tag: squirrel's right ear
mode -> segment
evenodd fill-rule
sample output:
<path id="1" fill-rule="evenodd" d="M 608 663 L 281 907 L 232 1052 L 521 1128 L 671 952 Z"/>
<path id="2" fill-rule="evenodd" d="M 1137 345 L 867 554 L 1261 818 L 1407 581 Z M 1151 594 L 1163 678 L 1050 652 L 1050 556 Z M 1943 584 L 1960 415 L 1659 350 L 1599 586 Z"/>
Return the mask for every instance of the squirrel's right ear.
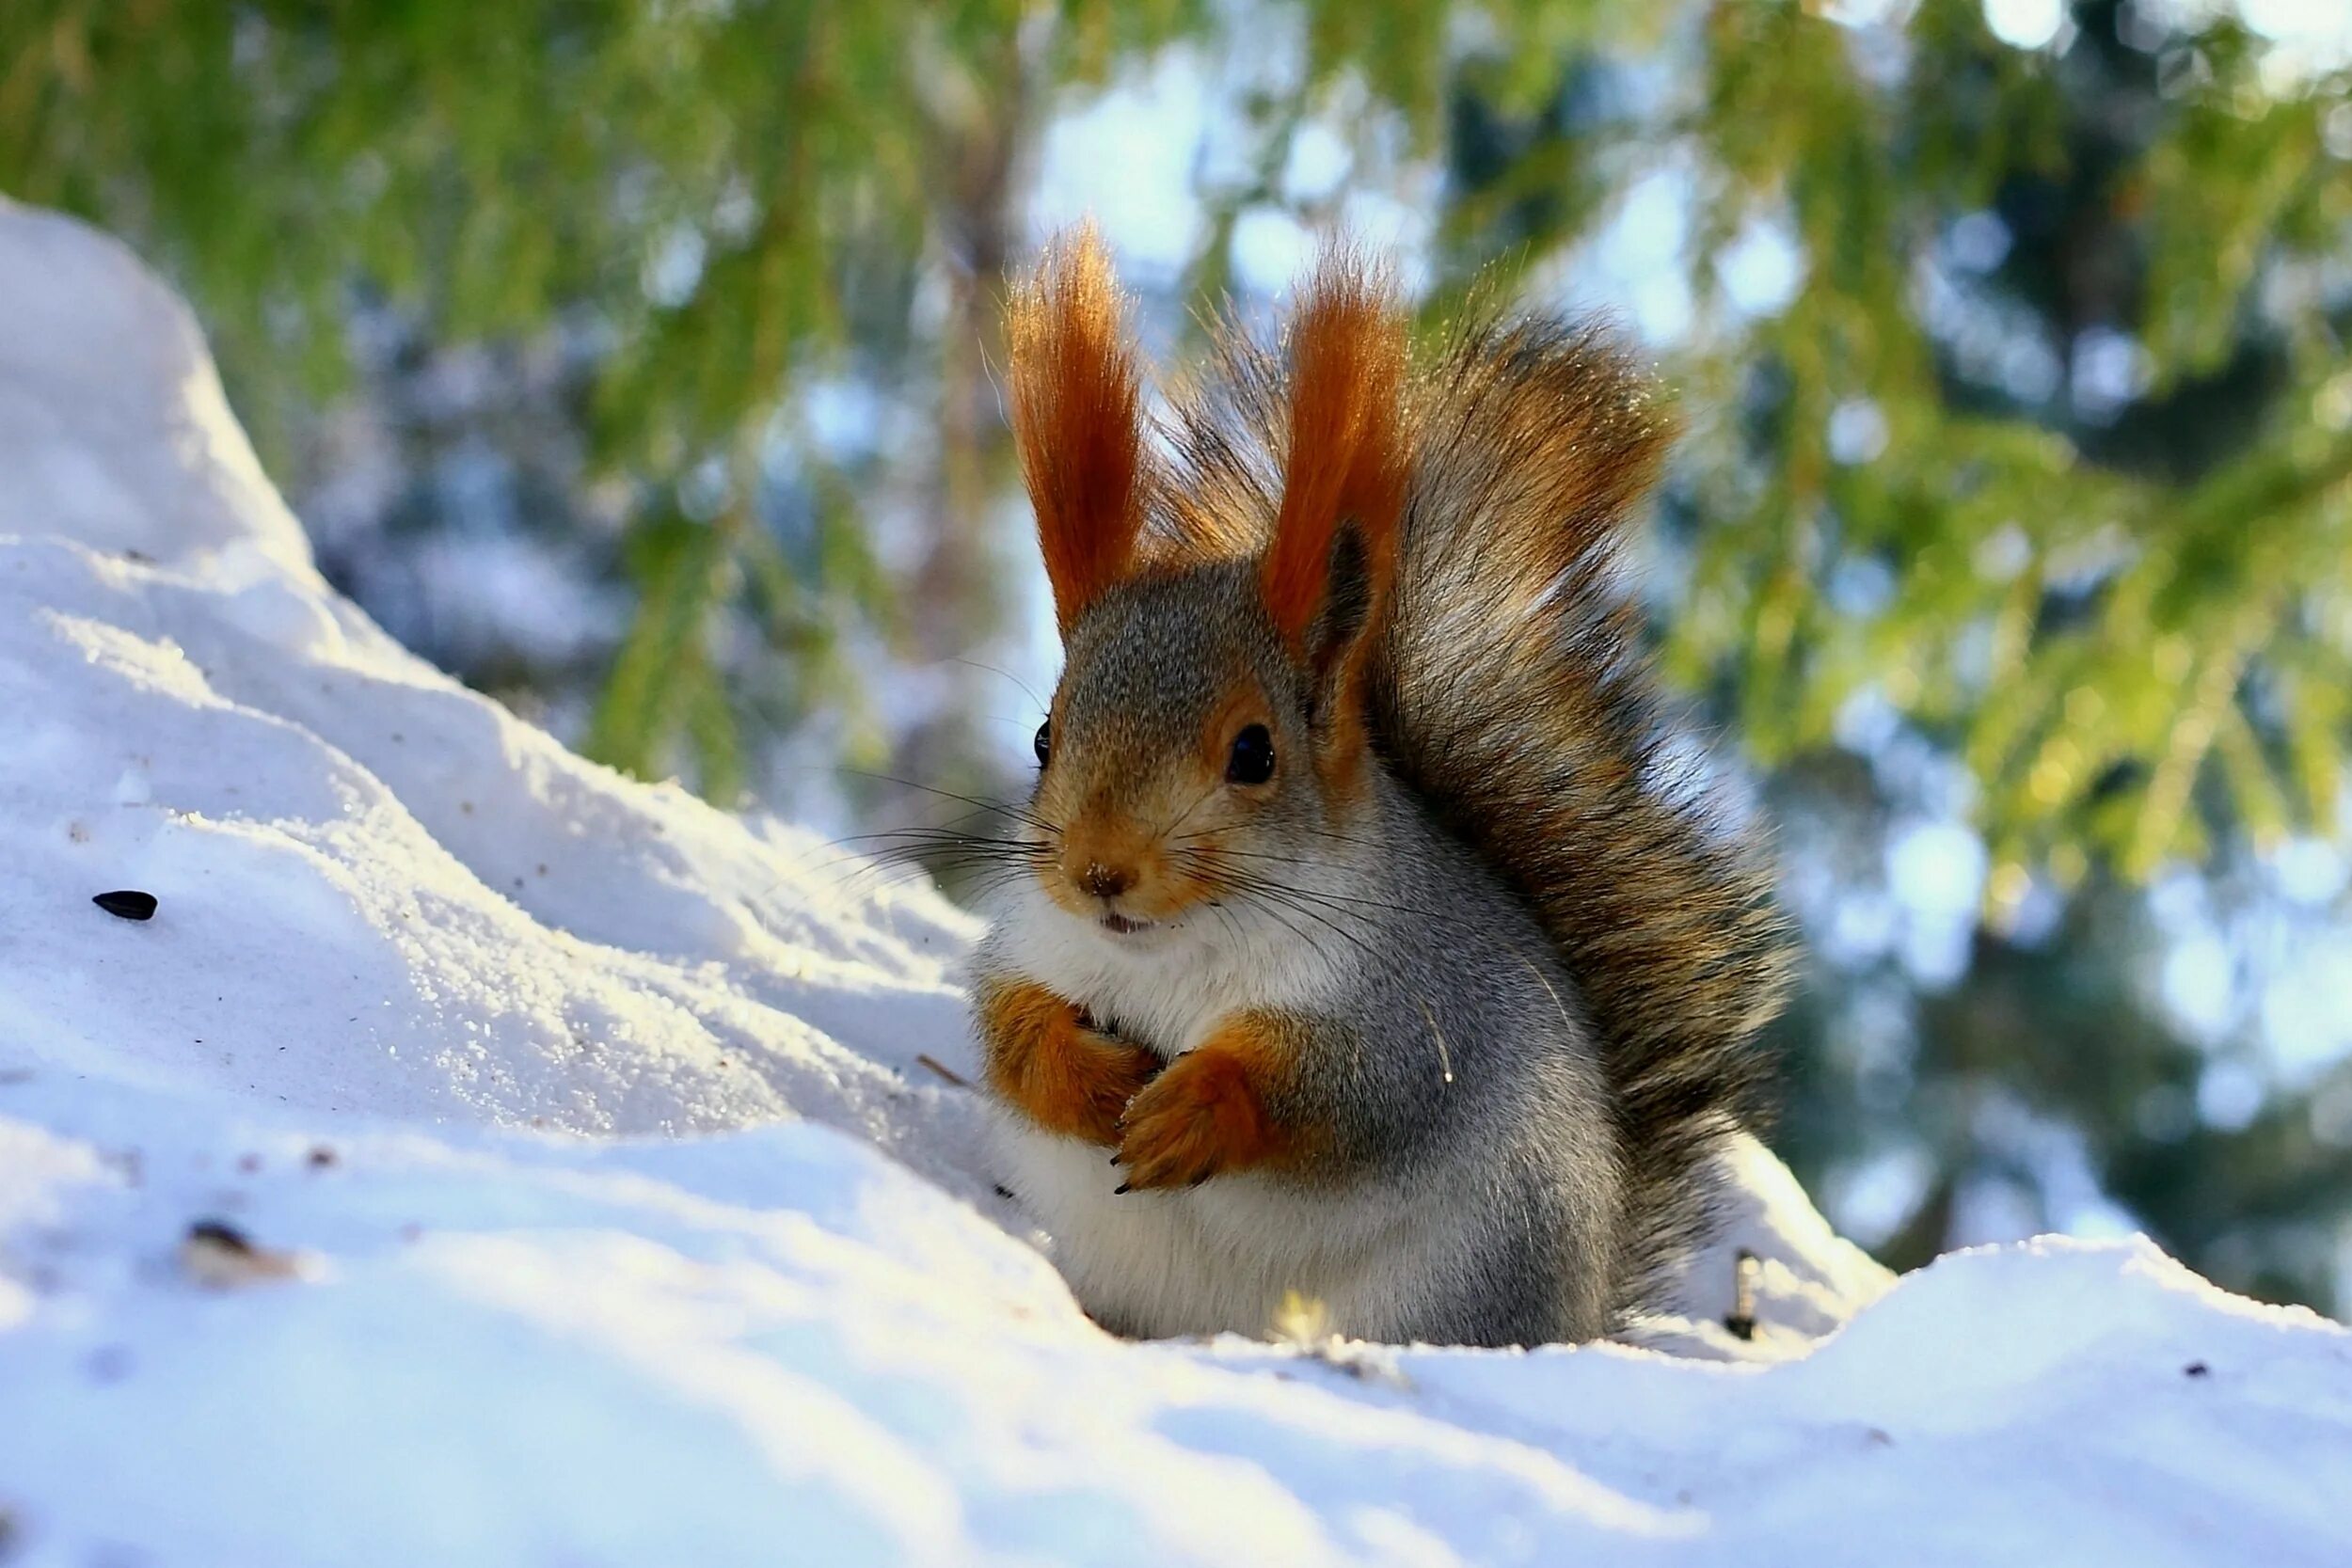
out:
<path id="1" fill-rule="evenodd" d="M 1141 528 L 1145 497 L 1138 376 L 1125 303 L 1099 238 L 1089 226 L 1058 240 L 1012 296 L 1009 319 L 1012 424 L 1060 629 L 1065 636 L 1091 603 L 1131 570 Z"/>
<path id="2" fill-rule="evenodd" d="M 1336 245 L 1327 250 L 1291 317 L 1289 331 L 1290 428 L 1284 458 L 1283 491 L 1272 538 L 1260 567 L 1260 592 L 1277 627 L 1310 674 L 1317 703 L 1345 714 L 1344 698 L 1363 666 L 1375 631 L 1386 611 L 1407 481 L 1407 453 L 1402 404 L 1406 362 L 1406 322 L 1384 274 Z"/>

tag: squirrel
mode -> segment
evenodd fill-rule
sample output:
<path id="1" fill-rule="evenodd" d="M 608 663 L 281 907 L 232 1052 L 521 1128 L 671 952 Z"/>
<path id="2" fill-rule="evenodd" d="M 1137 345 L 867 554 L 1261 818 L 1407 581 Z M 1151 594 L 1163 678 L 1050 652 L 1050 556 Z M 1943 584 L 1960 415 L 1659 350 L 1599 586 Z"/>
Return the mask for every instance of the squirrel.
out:
<path id="1" fill-rule="evenodd" d="M 1274 346 L 1222 328 L 1209 372 L 1152 434 L 1126 300 L 1090 229 L 1054 245 L 1009 306 L 1010 416 L 1066 658 L 1036 750 L 1035 794 L 992 849 L 1004 862 L 971 985 L 1007 1186 L 1046 1229 L 1079 1304 L 1109 1330 L 1138 1337 L 1270 1332 L 1288 1300 L 1316 1302 L 1330 1331 L 1367 1340 L 1495 1345 L 1585 1340 L 1622 1329 L 1661 1303 L 1673 1267 L 1708 1235 L 1721 1139 L 1754 1118 L 1767 1071 L 1754 1040 L 1785 988 L 1786 941 L 1756 854 L 1677 781 L 1630 610 L 1613 582 L 1627 508 L 1652 484 L 1670 435 L 1659 399 L 1602 330 L 1540 316 L 1473 318 L 1416 371 L 1406 314 L 1384 273 L 1342 245 L 1326 247 Z"/>

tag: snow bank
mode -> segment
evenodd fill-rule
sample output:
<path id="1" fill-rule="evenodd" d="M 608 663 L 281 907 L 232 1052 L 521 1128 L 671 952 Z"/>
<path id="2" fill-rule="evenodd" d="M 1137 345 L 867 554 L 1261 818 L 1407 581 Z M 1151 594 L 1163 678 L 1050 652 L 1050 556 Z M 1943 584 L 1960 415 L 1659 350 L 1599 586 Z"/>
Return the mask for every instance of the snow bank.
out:
<path id="1" fill-rule="evenodd" d="M 1769 1154 L 1744 1149 L 1739 1240 L 1763 1256 L 1758 1338 L 1728 1338 L 1729 1259 L 1693 1271 L 1687 1321 L 1645 1337 L 1715 1360 L 1616 1346 L 1510 1354 L 1240 1342 L 1127 1345 L 1093 1330 L 980 1167 L 971 1096 L 923 1062 L 971 1069 L 953 969 L 971 933 L 961 913 L 792 828 L 735 818 L 598 769 L 408 657 L 326 588 L 227 410 L 188 313 L 116 245 L 68 221 L 0 204 L 0 1557 L 70 1563 L 1788 1561 L 2344 1562 L 2352 1550 L 2352 1337 L 2317 1318 L 2228 1297 L 2145 1245 L 2043 1244 L 1953 1257 L 1896 1285 L 1827 1232 Z M 150 923 L 103 913 L 91 895 L 128 887 L 157 895 Z M 185 1239 L 211 1220 L 264 1250 Z"/>

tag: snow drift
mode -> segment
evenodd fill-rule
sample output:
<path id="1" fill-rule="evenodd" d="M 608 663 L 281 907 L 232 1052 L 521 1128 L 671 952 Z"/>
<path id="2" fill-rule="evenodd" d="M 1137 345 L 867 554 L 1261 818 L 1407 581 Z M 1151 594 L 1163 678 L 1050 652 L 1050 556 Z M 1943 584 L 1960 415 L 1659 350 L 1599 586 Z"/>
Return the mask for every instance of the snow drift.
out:
<path id="1" fill-rule="evenodd" d="M 0 1557 L 73 1563 L 1785 1561 L 2352 1561 L 2352 1335 L 2314 1316 L 2229 1297 L 2146 1245 L 2049 1243 L 1956 1256 L 1896 1284 L 1828 1233 L 1769 1154 L 1744 1149 L 1739 1241 L 1764 1256 L 1756 1339 L 1727 1336 L 1728 1258 L 1694 1269 L 1684 1321 L 1629 1346 L 1495 1353 L 1284 1342 L 1124 1344 L 1090 1326 L 980 1163 L 975 1102 L 949 1076 L 972 1066 L 954 972 L 971 924 L 930 891 L 870 874 L 813 835 L 613 777 L 410 657 L 327 588 L 228 411 L 188 312 L 115 245 L 67 220 L 0 204 Z M 117 888 L 155 895 L 151 921 L 119 919 L 90 900 Z"/>

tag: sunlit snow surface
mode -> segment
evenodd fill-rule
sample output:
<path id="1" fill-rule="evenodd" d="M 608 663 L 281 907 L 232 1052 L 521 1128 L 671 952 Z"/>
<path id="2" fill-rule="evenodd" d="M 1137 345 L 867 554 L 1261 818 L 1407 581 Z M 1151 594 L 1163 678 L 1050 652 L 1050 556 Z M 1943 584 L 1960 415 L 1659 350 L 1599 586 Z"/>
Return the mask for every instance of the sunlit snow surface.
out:
<path id="1" fill-rule="evenodd" d="M 928 892 L 860 868 L 815 836 L 616 779 L 410 658 L 327 589 L 226 409 L 187 313 L 113 245 L 60 219 L 0 206 L 0 1561 L 82 1564 L 1732 1562 L 2344 1563 L 2352 1548 L 2352 1337 L 2319 1319 L 2228 1297 L 2145 1246 L 2050 1243 L 1956 1256 L 1895 1286 L 1829 1234 L 1770 1157 L 1744 1149 L 1737 1239 L 1763 1256 L 1756 1341 L 1728 1337 L 1729 1257 L 1706 1259 L 1652 1345 L 1506 1354 L 1254 1343 L 1126 1345 L 1092 1328 L 987 1176 L 973 1098 L 917 1059 L 972 1071 L 954 972 L 971 923 Z M 207 1219 L 285 1254 L 282 1275 L 226 1288 L 198 1282 L 180 1246 Z M 89 901 L 117 888 L 154 894 L 152 922 L 119 920 Z"/>

